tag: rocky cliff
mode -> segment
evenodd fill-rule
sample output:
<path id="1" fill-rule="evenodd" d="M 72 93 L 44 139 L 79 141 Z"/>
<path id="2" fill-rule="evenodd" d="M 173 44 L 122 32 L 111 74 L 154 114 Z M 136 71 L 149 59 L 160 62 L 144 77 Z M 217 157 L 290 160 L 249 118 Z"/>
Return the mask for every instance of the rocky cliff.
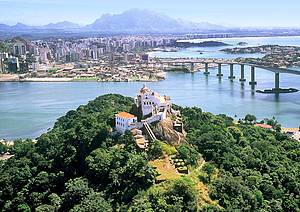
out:
<path id="1" fill-rule="evenodd" d="M 175 146 L 185 142 L 186 141 L 185 136 L 186 138 L 186 131 L 185 133 L 184 129 L 182 133 L 175 130 L 174 129 L 173 124 L 175 123 L 170 119 L 172 118 L 168 118 L 159 122 L 155 125 L 153 125 L 153 132 L 155 135 L 157 139 L 168 142 L 171 145 L 175 145 Z"/>

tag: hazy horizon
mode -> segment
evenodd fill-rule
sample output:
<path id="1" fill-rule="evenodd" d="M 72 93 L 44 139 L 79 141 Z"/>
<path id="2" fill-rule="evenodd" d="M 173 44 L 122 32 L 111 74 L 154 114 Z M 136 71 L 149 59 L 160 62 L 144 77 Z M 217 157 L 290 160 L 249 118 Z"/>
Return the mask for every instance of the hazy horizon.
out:
<path id="1" fill-rule="evenodd" d="M 154 0 L 150 2 L 142 2 L 135 0 L 124 1 L 118 0 L 109 1 L 103 0 L 93 0 L 77 1 L 67 0 L 63 1 L 53 0 L 45 0 L 41 2 L 37 0 L 20 0 L 6 1 L 0 0 L 0 7 L 2 10 L 0 14 L 0 23 L 13 25 L 19 22 L 29 25 L 42 25 L 65 21 L 69 21 L 83 25 L 90 24 L 103 15 L 108 13 L 113 14 L 118 14 L 133 8 L 150 10 L 167 15 L 173 18 L 186 20 L 196 22 L 206 22 L 228 26 L 241 27 L 300 27 L 298 22 L 299 14 L 297 14 L 300 3 L 295 0 L 290 0 L 290 4 L 268 0 L 263 1 L 255 0 L 241 2 L 237 0 L 229 0 L 225 2 L 217 0 L 207 1 L 186 0 L 184 4 L 180 3 L 176 4 L 176 1 L 166 0 L 164 1 Z"/>

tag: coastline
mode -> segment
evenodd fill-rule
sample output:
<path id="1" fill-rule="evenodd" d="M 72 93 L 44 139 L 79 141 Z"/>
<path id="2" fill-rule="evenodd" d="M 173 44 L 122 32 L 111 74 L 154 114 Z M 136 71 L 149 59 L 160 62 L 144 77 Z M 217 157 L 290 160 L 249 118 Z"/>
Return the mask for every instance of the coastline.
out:
<path id="1" fill-rule="evenodd" d="M 72 78 L 27 78 L 23 79 L 20 79 L 19 82 L 70 82 L 74 79 Z"/>
<path id="2" fill-rule="evenodd" d="M 300 37 L 300 33 L 299 35 L 264 35 L 258 35 L 248 36 L 250 35 L 242 36 L 237 36 L 222 38 L 198 38 L 186 40 L 185 39 L 181 40 L 177 40 L 180 41 L 184 42 L 187 41 L 192 41 L 190 40 L 202 42 L 203 41 L 208 41 L 212 40 L 212 39 L 216 41 L 223 40 L 227 40 L 244 39 L 253 39 L 268 38 L 287 38 Z"/>
<path id="3" fill-rule="evenodd" d="M 18 82 L 19 80 L 19 76 L 16 74 L 0 74 L 0 82 Z"/>
<path id="4" fill-rule="evenodd" d="M 21 79 L 17 76 L 11 77 L 1 77 L 0 75 L 0 83 L 3 82 L 45 82 L 45 83 L 48 82 L 155 82 L 160 81 L 165 79 L 129 79 L 123 80 L 125 79 L 111 80 L 92 79 L 76 78 L 53 78 L 49 77 L 45 78 L 27 78 Z"/>

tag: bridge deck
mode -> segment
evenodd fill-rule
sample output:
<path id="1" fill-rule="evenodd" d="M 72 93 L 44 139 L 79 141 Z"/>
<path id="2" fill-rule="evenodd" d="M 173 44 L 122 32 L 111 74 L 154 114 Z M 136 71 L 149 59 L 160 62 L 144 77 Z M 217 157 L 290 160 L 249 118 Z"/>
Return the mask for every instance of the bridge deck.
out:
<path id="1" fill-rule="evenodd" d="M 230 60 L 226 61 L 225 59 L 219 59 L 221 60 L 215 59 L 216 60 L 210 59 L 206 61 L 204 60 L 177 60 L 175 59 L 174 61 L 164 60 L 166 61 L 162 61 L 159 63 L 166 64 L 174 64 L 178 63 L 187 64 L 195 64 L 214 63 L 218 63 L 226 65 L 235 64 L 235 65 L 239 65 L 254 66 L 255 68 L 259 68 L 267 70 L 275 73 L 292 74 L 296 75 L 300 75 L 300 71 L 295 70 L 286 68 L 282 68 L 270 67 L 254 64 L 244 63 L 238 63 L 234 61 Z"/>
<path id="2" fill-rule="evenodd" d="M 300 75 L 300 71 L 284 68 L 269 67 L 263 66 L 252 64 L 243 64 L 249 66 L 254 66 L 254 67 L 263 69 L 276 73 L 282 73 L 289 74 Z"/>

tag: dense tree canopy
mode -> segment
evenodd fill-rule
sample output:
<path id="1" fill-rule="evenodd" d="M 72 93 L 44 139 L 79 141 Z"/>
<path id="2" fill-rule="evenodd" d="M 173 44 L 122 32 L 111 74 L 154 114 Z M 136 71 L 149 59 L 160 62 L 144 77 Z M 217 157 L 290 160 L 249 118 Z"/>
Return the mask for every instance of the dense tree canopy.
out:
<path id="1" fill-rule="evenodd" d="M 29 211 L 35 209 L 39 211 L 52 210 L 66 211 L 70 210 L 77 211 L 96 211 L 102 208 L 110 211 L 113 206 L 128 203 L 140 190 L 144 190 L 153 184 L 156 174 L 155 170 L 148 164 L 145 153 L 137 149 L 131 134 L 119 135 L 111 132 L 114 125 L 114 116 L 117 112 L 130 110 L 134 100 L 118 95 L 106 95 L 96 99 L 85 106 L 81 106 L 75 111 L 71 111 L 57 121 L 53 129 L 39 137 L 36 144 L 28 140 L 24 141 L 18 140 L 10 151 L 16 156 L 1 164 L 0 175 L 0 207 L 5 211 Z"/>
<path id="2" fill-rule="evenodd" d="M 256 211 L 260 210 L 269 211 L 300 211 L 300 143 L 293 140 L 278 132 L 248 125 L 247 123 L 236 125 L 227 118 L 223 116 L 213 116 L 210 114 L 199 111 L 195 115 L 195 109 L 186 108 L 182 110 L 186 123 L 190 143 L 196 146 L 198 150 L 203 156 L 205 160 L 214 163 L 219 168 L 220 176 L 210 185 L 211 191 L 211 196 L 219 201 L 219 204 L 227 210 L 232 210 L 241 209 L 247 211 Z M 257 119 L 251 115 L 247 115 L 248 122 L 252 122 Z"/>
<path id="3" fill-rule="evenodd" d="M 248 116 L 248 123 L 235 124 L 232 118 L 222 115 L 215 116 L 209 113 L 204 113 L 200 108 L 185 108 L 175 107 L 181 111 L 187 134 L 187 143 L 181 145 L 172 151 L 185 161 L 191 171 L 190 175 L 158 184 L 154 183 L 157 173 L 155 169 L 149 165 L 149 161 L 163 156 L 166 148 L 162 141 L 156 141 L 151 144 L 148 152 L 141 151 L 135 144 L 132 134 L 128 131 L 123 135 L 113 132 L 114 120 L 114 114 L 121 111 L 136 111 L 136 107 L 132 109 L 133 99 L 117 95 L 104 95 L 84 106 L 80 106 L 77 110 L 69 112 L 58 120 L 52 130 L 40 136 L 35 144 L 29 140 L 18 141 L 8 150 L 15 156 L 0 164 L 0 211 L 7 211 L 155 211 L 217 211 L 221 210 L 232 211 L 236 210 L 249 211 L 299 211 L 300 205 L 300 144 L 278 132 L 255 127 L 249 123 L 254 121 L 254 117 Z M 200 184 L 194 179 L 198 177 L 209 189 L 210 197 L 215 200 L 217 204 L 198 205 L 202 194 L 197 190 Z M 206 163 L 198 168 L 199 154 L 205 159 Z M 196 174 L 200 169 L 201 175 Z"/>

